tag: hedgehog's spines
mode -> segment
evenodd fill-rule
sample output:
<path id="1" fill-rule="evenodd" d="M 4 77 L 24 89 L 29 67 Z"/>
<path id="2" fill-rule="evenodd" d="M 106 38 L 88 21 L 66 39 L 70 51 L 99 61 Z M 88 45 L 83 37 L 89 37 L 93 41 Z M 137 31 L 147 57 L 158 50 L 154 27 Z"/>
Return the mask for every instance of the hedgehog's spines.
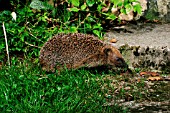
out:
<path id="1" fill-rule="evenodd" d="M 54 68 L 61 69 L 65 64 L 67 68 L 77 68 L 85 66 L 89 64 L 89 66 L 96 66 L 100 64 L 103 65 L 110 63 L 109 65 L 115 65 L 116 63 L 115 59 L 118 57 L 122 58 L 121 55 L 117 49 L 112 46 L 108 44 L 106 44 L 102 41 L 100 40 L 96 37 L 92 35 L 85 34 L 79 33 L 73 33 L 65 34 L 61 33 L 52 37 L 52 38 L 47 41 L 41 49 L 40 51 L 40 55 L 39 60 L 40 58 L 40 63 L 44 69 L 48 71 L 50 70 L 54 71 L 56 69 Z"/>

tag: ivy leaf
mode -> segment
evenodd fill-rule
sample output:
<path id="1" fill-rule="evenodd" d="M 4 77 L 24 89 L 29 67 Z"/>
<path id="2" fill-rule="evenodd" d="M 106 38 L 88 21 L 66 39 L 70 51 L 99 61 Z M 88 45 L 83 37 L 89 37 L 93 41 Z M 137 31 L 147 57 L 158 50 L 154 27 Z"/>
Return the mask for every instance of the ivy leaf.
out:
<path id="1" fill-rule="evenodd" d="M 133 8 L 131 4 L 127 4 L 125 5 L 126 11 L 127 13 L 131 11 Z"/>
<path id="2" fill-rule="evenodd" d="M 89 15 L 87 19 L 89 23 L 90 22 L 95 22 L 97 21 L 93 18 L 95 17 L 90 16 Z"/>
<path id="3" fill-rule="evenodd" d="M 43 2 L 38 0 L 33 0 L 30 5 L 31 8 L 40 10 L 41 9 L 45 9 L 47 7 L 45 7 Z"/>
<path id="4" fill-rule="evenodd" d="M 139 0 L 129 0 L 129 2 L 137 2 Z"/>
<path id="5" fill-rule="evenodd" d="M 70 32 L 73 33 L 77 32 L 77 27 L 73 26 L 70 27 Z"/>
<path id="6" fill-rule="evenodd" d="M 91 29 L 92 28 L 91 24 L 86 23 L 86 25 L 85 23 L 86 28 Z"/>
<path id="7" fill-rule="evenodd" d="M 80 10 L 78 8 L 74 7 L 72 8 L 68 8 L 69 11 L 78 12 Z"/>
<path id="8" fill-rule="evenodd" d="M 0 50 L 4 49 L 5 48 L 5 44 L 2 43 L 0 46 Z"/>
<path id="9" fill-rule="evenodd" d="M 54 8 L 50 5 L 48 3 L 37 0 L 33 0 L 30 5 L 31 8 L 40 10 L 43 9 L 51 9 Z"/>
<path id="10" fill-rule="evenodd" d="M 129 4 L 129 0 L 124 0 L 124 5 L 125 5 Z"/>
<path id="11" fill-rule="evenodd" d="M 23 36 L 20 38 L 23 43 L 25 38 L 25 37 Z"/>
<path id="12" fill-rule="evenodd" d="M 93 29 L 101 29 L 101 27 L 102 29 L 101 24 L 97 24 L 93 26 Z"/>
<path id="13" fill-rule="evenodd" d="M 85 2 L 81 7 L 81 10 L 85 10 L 87 6 Z"/>
<path id="14" fill-rule="evenodd" d="M 97 8 L 98 11 L 101 11 L 103 7 L 100 3 Z"/>
<path id="15" fill-rule="evenodd" d="M 112 3 L 114 3 L 114 7 L 122 6 L 123 4 L 124 3 L 120 0 L 111 0 Z"/>
<path id="16" fill-rule="evenodd" d="M 100 32 L 97 30 L 93 30 L 93 33 L 99 37 L 100 37 Z"/>
<path id="17" fill-rule="evenodd" d="M 74 6 L 78 7 L 80 4 L 79 0 L 71 0 L 71 2 Z"/>
<path id="18" fill-rule="evenodd" d="M 87 0 L 86 2 L 89 7 L 92 7 L 94 5 L 95 1 L 93 0 Z"/>
<path id="19" fill-rule="evenodd" d="M 125 9 L 121 8 L 123 9 L 120 9 L 120 12 L 126 14 L 127 14 Z"/>
<path id="20" fill-rule="evenodd" d="M 133 6 L 134 12 L 136 12 L 140 14 L 142 13 L 142 10 L 140 9 L 142 9 L 140 4 L 137 4 Z"/>
<path id="21" fill-rule="evenodd" d="M 116 20 L 114 19 L 118 18 L 113 14 L 110 14 L 106 19 Z"/>

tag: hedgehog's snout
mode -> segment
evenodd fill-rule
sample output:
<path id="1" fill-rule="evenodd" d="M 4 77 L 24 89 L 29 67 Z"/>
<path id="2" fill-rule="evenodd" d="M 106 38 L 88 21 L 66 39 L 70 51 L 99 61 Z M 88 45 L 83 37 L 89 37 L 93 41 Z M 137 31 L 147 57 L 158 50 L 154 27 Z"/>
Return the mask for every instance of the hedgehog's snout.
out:
<path id="1" fill-rule="evenodd" d="M 116 66 L 119 67 L 128 67 L 128 66 L 124 60 L 123 58 L 117 57 L 116 57 L 115 61 L 116 59 Z"/>

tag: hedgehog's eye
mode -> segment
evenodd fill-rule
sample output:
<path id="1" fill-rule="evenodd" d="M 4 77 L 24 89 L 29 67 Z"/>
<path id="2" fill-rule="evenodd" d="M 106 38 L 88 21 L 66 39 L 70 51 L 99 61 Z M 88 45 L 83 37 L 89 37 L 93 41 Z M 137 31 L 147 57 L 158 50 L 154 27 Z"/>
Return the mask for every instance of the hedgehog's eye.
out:
<path id="1" fill-rule="evenodd" d="M 122 58 L 116 57 L 116 61 L 118 62 L 122 62 Z"/>

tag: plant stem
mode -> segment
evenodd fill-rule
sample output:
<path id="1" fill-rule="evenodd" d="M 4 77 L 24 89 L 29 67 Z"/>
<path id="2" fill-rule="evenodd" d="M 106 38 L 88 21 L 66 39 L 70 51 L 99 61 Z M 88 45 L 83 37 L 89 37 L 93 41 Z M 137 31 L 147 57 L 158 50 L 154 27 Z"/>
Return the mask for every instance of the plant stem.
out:
<path id="1" fill-rule="evenodd" d="M 5 27 L 4 23 L 3 21 L 3 25 L 2 25 L 5 38 L 6 48 L 7 55 L 8 59 L 8 64 L 10 67 L 10 64 L 9 53 L 8 48 L 7 37 Z"/>

